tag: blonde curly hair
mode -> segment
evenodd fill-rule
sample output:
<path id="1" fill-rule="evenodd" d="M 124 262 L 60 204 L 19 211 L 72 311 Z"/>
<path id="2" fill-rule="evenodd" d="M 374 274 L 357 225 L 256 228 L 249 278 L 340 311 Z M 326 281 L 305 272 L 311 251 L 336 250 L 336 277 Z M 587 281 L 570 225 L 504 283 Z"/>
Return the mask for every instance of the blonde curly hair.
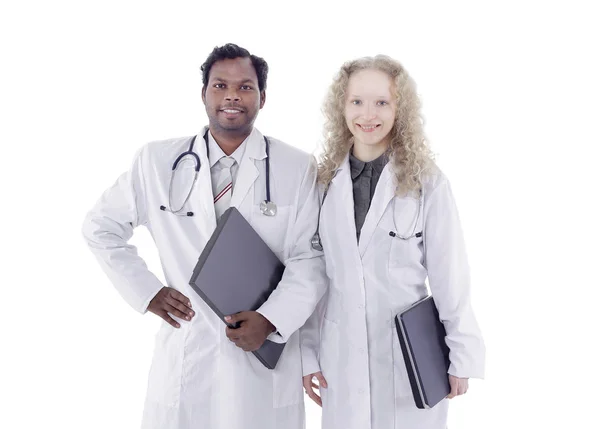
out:
<path id="1" fill-rule="evenodd" d="M 332 179 L 354 143 L 354 138 L 348 127 L 344 116 L 347 90 L 350 77 L 356 72 L 367 69 L 379 70 L 387 74 L 394 83 L 396 107 L 395 122 L 390 132 L 391 141 L 387 152 L 394 171 L 397 183 L 396 195 L 416 194 L 420 190 L 423 176 L 433 165 L 433 155 L 427 144 L 423 129 L 423 121 L 420 115 L 420 101 L 416 92 L 416 85 L 402 65 L 394 59 L 384 55 L 378 55 L 374 57 L 365 57 L 346 62 L 336 75 L 328 91 L 323 107 L 323 113 L 325 117 L 323 153 L 320 157 L 318 179 L 319 183 L 327 185 Z"/>

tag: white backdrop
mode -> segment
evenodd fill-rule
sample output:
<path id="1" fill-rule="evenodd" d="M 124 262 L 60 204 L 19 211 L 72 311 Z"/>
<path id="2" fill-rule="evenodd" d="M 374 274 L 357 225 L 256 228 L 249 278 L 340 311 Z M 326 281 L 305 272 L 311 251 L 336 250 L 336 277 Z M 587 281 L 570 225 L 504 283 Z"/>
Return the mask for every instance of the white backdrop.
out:
<path id="1" fill-rule="evenodd" d="M 136 150 L 147 141 L 197 133 L 206 120 L 202 102 L 199 67 L 214 46 L 234 41 L 266 59 L 270 67 L 266 104 L 256 124 L 261 131 L 312 152 L 321 139 L 320 105 L 331 78 L 344 60 L 383 52 L 402 61 L 416 81 L 422 100 L 427 133 L 440 165 L 451 180 L 463 222 L 472 270 L 473 302 L 488 348 L 487 380 L 472 382 L 468 395 L 452 400 L 449 428 L 600 427 L 595 407 L 599 393 L 597 303 L 599 299 L 598 252 L 598 117 L 600 96 L 598 50 L 600 35 L 592 1 L 375 1 L 361 2 L 141 1 L 56 1 L 3 2 L 0 7 L 1 73 L 0 84 L 2 204 L 1 277 L 0 428 L 130 428 L 139 426 L 154 336 L 160 321 L 153 315 L 140 316 L 122 301 L 82 242 L 80 228 L 85 212 L 129 164 Z M 140 229 L 133 240 L 153 271 L 163 276 L 148 232 Z M 307 404 L 307 428 L 319 428 L 320 409 Z"/>

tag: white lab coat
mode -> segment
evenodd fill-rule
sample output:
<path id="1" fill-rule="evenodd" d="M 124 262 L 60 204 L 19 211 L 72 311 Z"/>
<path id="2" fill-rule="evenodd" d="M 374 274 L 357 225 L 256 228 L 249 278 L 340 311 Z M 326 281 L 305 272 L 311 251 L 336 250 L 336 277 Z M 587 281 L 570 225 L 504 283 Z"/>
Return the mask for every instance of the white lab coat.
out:
<path id="1" fill-rule="evenodd" d="M 328 388 L 321 390 L 323 405 L 323 429 L 441 429 L 446 427 L 447 398 L 431 410 L 418 410 L 414 402 L 394 323 L 394 316 L 410 305 L 427 295 L 426 277 L 447 333 L 451 364 L 449 373 L 459 377 L 482 377 L 484 370 L 484 344 L 470 305 L 469 290 L 469 271 L 459 219 L 448 181 L 439 169 L 424 181 L 424 204 L 417 228 L 424 235 L 406 241 L 389 236 L 390 230 L 405 236 L 411 235 L 418 210 L 418 199 L 413 197 L 395 197 L 396 182 L 390 164 L 383 169 L 357 244 L 354 215 L 353 192 L 349 163 L 347 157 L 330 185 L 321 213 L 320 230 L 330 284 L 327 293 L 320 305 L 322 317 L 316 312 L 301 331 L 304 375 L 321 370 L 328 383 Z"/>
<path id="2" fill-rule="evenodd" d="M 103 195 L 87 216 L 83 228 L 84 237 L 103 268 L 123 298 L 137 311 L 144 313 L 150 301 L 164 285 L 147 268 L 133 246 L 127 244 L 135 227 L 143 225 L 148 228 L 157 246 L 167 284 L 189 297 L 196 315 L 190 323 L 180 319 L 181 329 L 176 329 L 164 322 L 157 334 L 143 417 L 143 428 L 172 429 L 299 429 L 304 427 L 304 412 L 301 365 L 298 329 L 311 314 L 326 288 L 322 254 L 310 248 L 310 239 L 316 228 L 319 201 L 315 184 L 317 164 L 312 156 L 272 138 L 270 144 L 271 199 L 279 206 L 275 218 L 261 215 L 258 204 L 265 199 L 265 144 L 261 133 L 255 129 L 249 138 L 238 173 L 231 204 L 236 207 L 286 265 L 283 280 L 259 311 L 277 327 L 279 334 L 271 334 L 270 339 L 288 342 L 275 370 L 268 370 L 250 353 L 246 353 L 227 339 L 224 324 L 188 285 L 193 269 L 202 250 L 216 226 L 210 170 L 202 133 L 198 134 L 194 149 L 201 159 L 200 174 L 184 211 L 194 211 L 194 217 L 177 216 L 159 209 L 160 205 L 167 205 L 171 166 L 178 155 L 188 149 L 190 137 L 149 143 L 139 151 L 129 172 L 125 173 Z M 193 163 L 184 166 L 188 178 L 193 176 Z M 183 198 L 174 191 L 174 200 Z"/>

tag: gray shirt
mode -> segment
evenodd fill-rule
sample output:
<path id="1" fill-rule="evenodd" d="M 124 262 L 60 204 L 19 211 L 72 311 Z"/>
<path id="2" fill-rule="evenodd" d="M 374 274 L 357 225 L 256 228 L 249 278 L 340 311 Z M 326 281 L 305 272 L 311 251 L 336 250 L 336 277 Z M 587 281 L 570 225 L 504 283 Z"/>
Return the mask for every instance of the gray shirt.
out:
<path id="1" fill-rule="evenodd" d="M 353 185 L 354 209 L 355 222 L 357 235 L 357 242 L 360 236 L 360 233 L 370 206 L 380 175 L 388 161 L 387 153 L 385 153 L 373 161 L 365 162 L 359 160 L 350 153 L 349 159 L 351 174 Z"/>

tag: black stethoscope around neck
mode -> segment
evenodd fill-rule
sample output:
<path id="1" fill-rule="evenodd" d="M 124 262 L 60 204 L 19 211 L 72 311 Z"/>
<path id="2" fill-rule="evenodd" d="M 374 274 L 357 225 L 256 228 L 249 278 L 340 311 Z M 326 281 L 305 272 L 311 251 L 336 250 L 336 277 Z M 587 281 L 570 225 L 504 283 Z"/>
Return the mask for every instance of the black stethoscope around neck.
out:
<path id="1" fill-rule="evenodd" d="M 417 232 L 418 221 L 421 216 L 423 205 L 423 192 L 421 188 L 419 191 L 418 206 L 418 210 L 413 222 L 413 229 L 410 235 L 402 235 L 398 233 L 394 215 L 392 214 L 393 225 L 396 231 L 389 231 L 388 235 L 391 237 L 403 240 L 409 240 L 413 238 L 418 238 L 422 237 L 423 233 L 422 231 Z M 319 207 L 317 226 L 316 230 L 311 238 L 311 246 L 314 250 L 323 251 L 323 246 L 320 234 L 320 227 L 321 211 L 328 193 L 331 182 L 329 182 L 326 186 L 322 200 Z M 396 199 L 394 198 L 393 202 L 394 206 L 393 212 L 395 212 L 395 203 Z"/>
<path id="2" fill-rule="evenodd" d="M 199 156 L 193 150 L 196 136 L 193 136 L 187 151 L 183 152 L 177 157 L 172 166 L 171 174 L 168 193 L 168 206 L 161 205 L 160 210 L 180 216 L 194 216 L 194 212 L 190 211 L 182 211 L 190 197 L 199 174 L 201 164 Z M 174 209 L 172 203 L 172 193 L 173 181 L 176 170 L 181 160 L 188 156 L 193 157 L 195 162 L 194 171 L 195 169 L 194 178 L 184 201 L 178 209 Z M 260 203 L 260 210 L 263 215 L 268 216 L 275 216 L 277 212 L 277 207 L 275 203 L 270 200 L 270 147 L 268 139 L 264 136 L 266 152 L 266 164 L 265 168 L 266 176 L 266 199 Z M 206 149 L 207 159 L 209 159 L 209 153 L 208 132 L 208 128 L 203 137 L 206 145 Z"/>

